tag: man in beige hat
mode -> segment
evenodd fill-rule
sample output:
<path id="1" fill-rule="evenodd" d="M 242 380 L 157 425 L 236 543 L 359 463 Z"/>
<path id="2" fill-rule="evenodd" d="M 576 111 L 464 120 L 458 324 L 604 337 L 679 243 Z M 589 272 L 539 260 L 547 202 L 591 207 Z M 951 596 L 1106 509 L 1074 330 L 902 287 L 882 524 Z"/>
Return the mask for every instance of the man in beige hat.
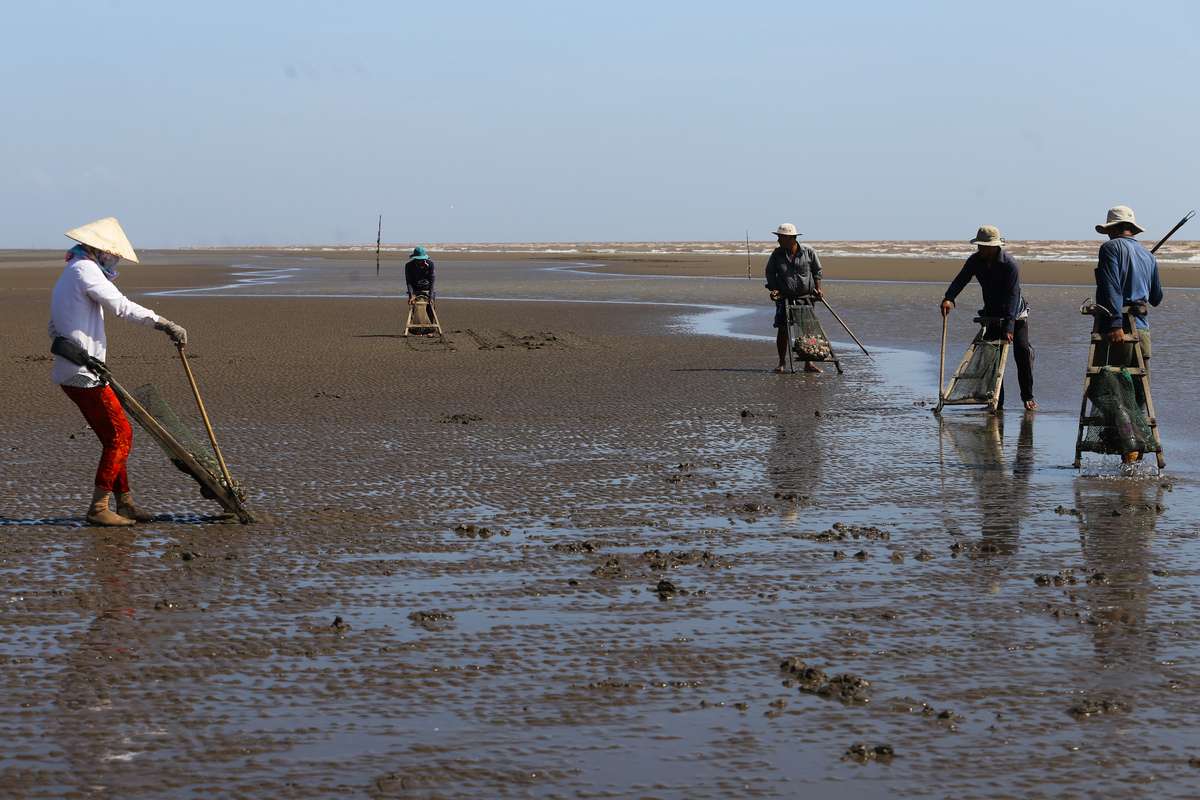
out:
<path id="1" fill-rule="evenodd" d="M 779 245 L 771 254 L 765 268 L 766 287 L 777 306 L 773 326 L 777 329 L 776 340 L 779 363 L 774 372 L 785 373 L 788 343 L 786 302 L 807 298 L 818 298 L 822 296 L 821 285 L 821 264 L 813 248 L 798 242 L 799 233 L 792 223 L 783 223 L 774 231 Z M 821 373 L 821 369 L 811 362 L 805 361 L 804 372 Z"/>
<path id="2" fill-rule="evenodd" d="M 138 264 L 138 258 L 117 219 L 109 217 L 68 231 L 65 235 L 79 243 L 66 252 L 66 266 L 52 292 L 49 331 L 51 340 L 62 336 L 84 349 L 92 357 L 104 362 L 107 352 L 104 318 L 106 310 L 117 317 L 166 332 L 178 344 L 186 343 L 186 331 L 180 326 L 129 300 L 116 288 L 117 266 L 122 257 Z M 126 463 L 132 444 L 132 429 L 114 392 L 95 372 L 55 355 L 51 377 L 78 407 L 102 443 L 102 454 L 95 478 L 95 489 L 86 518 L 90 524 L 105 526 L 126 526 L 152 518 L 135 505 L 128 482 Z M 109 508 L 109 499 L 116 493 L 116 514 Z"/>
<path id="3" fill-rule="evenodd" d="M 941 314 L 947 317 L 955 305 L 955 299 L 972 278 L 978 280 L 982 290 L 984 305 L 979 316 L 998 318 L 1002 322 L 990 324 L 985 334 L 989 339 L 1004 338 L 1012 344 L 1018 371 L 1018 381 L 1025 410 L 1035 410 L 1037 406 L 1033 390 L 1033 368 L 1035 353 L 1029 340 L 1028 321 L 1029 308 L 1022 295 L 1018 261 L 1005 249 L 1005 242 L 997 226 L 985 225 L 978 229 L 976 237 L 969 242 L 978 248 L 968 259 L 945 293 L 941 306 Z M 998 404 L 1003 405 L 1003 387 Z"/>
<path id="4" fill-rule="evenodd" d="M 1156 307 L 1164 300 L 1156 258 L 1135 237 L 1145 230 L 1136 223 L 1134 211 L 1129 206 L 1117 205 L 1108 210 L 1105 223 L 1095 225 L 1095 231 L 1110 238 L 1100 247 L 1096 271 L 1096 303 L 1099 308 L 1093 331 L 1106 336 L 1106 341 L 1096 346 L 1095 365 L 1136 366 L 1136 355 L 1132 344 L 1125 341 L 1125 333 L 1135 334 L 1124 330 L 1122 308 L 1128 306 L 1134 311 L 1136 332 L 1139 338 L 1148 373 L 1151 353 L 1151 339 L 1147 305 Z M 1122 460 L 1128 464 L 1137 461 L 1141 454 L 1137 452 L 1125 453 Z M 1140 396 L 1140 383 L 1134 382 Z"/>

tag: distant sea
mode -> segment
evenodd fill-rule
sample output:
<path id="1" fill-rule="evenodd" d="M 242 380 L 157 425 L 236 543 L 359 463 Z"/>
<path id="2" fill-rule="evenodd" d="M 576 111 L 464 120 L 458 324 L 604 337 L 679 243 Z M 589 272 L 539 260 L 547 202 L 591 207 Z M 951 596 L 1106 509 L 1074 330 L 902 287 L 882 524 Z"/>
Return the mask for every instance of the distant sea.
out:
<path id="1" fill-rule="evenodd" d="M 422 242 L 437 253 L 492 253 L 570 255 L 585 258 L 591 256 L 652 254 L 659 255 L 745 255 L 745 241 L 715 241 L 693 242 L 671 242 L 434 243 Z M 844 257 L 873 257 L 962 260 L 975 250 L 965 241 L 806 241 L 823 256 Z M 1007 247 L 1017 258 L 1027 261 L 1092 262 L 1103 239 L 1097 238 L 1090 240 L 1039 240 L 1012 242 Z M 1200 265 L 1200 240 L 1177 240 L 1167 244 L 1157 253 L 1160 263 Z M 361 245 L 297 247 L 282 249 L 344 251 L 374 251 L 375 244 Z M 759 241 L 750 241 L 751 255 L 758 257 L 768 255 L 775 244 Z M 383 252 L 394 253 L 410 249 L 413 245 L 384 244 Z M 1153 240 L 1143 237 L 1148 246 Z"/>

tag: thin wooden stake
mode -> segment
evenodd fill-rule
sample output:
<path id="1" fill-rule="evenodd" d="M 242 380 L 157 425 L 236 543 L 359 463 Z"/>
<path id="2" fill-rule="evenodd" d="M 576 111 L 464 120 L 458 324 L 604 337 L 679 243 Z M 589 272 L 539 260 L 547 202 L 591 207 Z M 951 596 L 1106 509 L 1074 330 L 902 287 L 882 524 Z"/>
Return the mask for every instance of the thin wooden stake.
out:
<path id="1" fill-rule="evenodd" d="M 380 261 L 381 239 L 382 215 L 380 214 L 378 219 L 377 238 L 376 260 L 377 274 L 377 278 L 380 274 Z"/>
<path id="2" fill-rule="evenodd" d="M 751 274 L 751 260 L 750 247 L 748 233 L 748 228 L 746 231 L 746 246 L 747 268 L 747 278 L 748 280 L 752 279 Z"/>

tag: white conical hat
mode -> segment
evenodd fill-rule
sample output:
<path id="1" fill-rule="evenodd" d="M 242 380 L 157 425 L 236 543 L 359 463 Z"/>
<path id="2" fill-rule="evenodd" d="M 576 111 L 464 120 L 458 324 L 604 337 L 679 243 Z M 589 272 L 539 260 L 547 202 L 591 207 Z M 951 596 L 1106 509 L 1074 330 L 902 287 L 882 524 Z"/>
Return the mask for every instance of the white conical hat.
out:
<path id="1" fill-rule="evenodd" d="M 114 216 L 94 221 L 66 232 L 66 236 L 76 241 L 135 263 L 139 262 L 137 255 L 118 221 Z"/>

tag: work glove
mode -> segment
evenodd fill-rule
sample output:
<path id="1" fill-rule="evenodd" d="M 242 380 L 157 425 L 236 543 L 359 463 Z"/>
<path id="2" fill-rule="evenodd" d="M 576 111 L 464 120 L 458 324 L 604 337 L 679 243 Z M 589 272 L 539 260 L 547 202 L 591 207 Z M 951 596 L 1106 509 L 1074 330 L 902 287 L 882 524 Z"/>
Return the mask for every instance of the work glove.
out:
<path id="1" fill-rule="evenodd" d="M 169 320 L 160 317 L 158 322 L 155 324 L 155 328 L 166 333 L 173 341 L 178 346 L 182 346 L 187 344 L 187 332 L 183 327 Z"/>

